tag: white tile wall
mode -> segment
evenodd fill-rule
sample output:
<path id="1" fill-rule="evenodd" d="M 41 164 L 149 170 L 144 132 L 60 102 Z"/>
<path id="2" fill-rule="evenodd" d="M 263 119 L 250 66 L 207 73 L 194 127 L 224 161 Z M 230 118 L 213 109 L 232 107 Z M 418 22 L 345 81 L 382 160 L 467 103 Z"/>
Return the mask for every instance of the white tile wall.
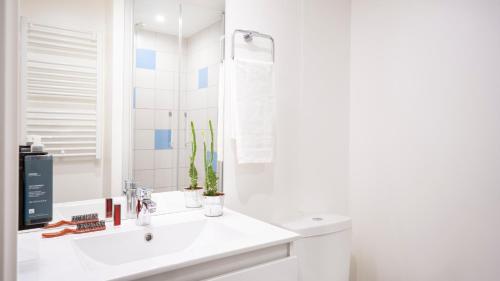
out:
<path id="1" fill-rule="evenodd" d="M 198 71 L 194 68 L 190 68 L 190 69 L 186 74 L 186 87 L 187 91 L 194 91 L 198 89 Z M 192 60 L 191 56 L 188 60 Z"/>
<path id="2" fill-rule="evenodd" d="M 217 120 L 218 112 L 217 108 L 207 108 L 207 113 L 206 117 L 207 121 L 208 124 L 208 120 L 212 120 L 212 125 L 214 129 L 215 130 L 216 130 Z M 208 126 L 207 129 L 209 129 Z M 215 132 L 214 133 L 215 135 Z"/>
<path id="3" fill-rule="evenodd" d="M 150 109 L 136 109 L 135 112 L 135 129 L 153 129 L 155 128 L 154 123 L 154 110 Z"/>
<path id="4" fill-rule="evenodd" d="M 208 83 L 209 87 L 212 86 L 217 86 L 219 82 L 219 75 L 220 67 L 218 62 L 217 61 L 209 65 L 208 70 Z"/>
<path id="5" fill-rule="evenodd" d="M 141 170 L 154 169 L 154 150 L 135 150 L 134 155 L 134 169 L 137 170 Z"/>
<path id="6" fill-rule="evenodd" d="M 187 73 L 184 72 L 182 73 L 181 74 L 180 84 L 181 82 L 180 87 L 180 91 L 183 92 L 187 90 Z"/>
<path id="7" fill-rule="evenodd" d="M 137 87 L 135 90 L 135 107 L 139 109 L 154 109 L 155 107 L 155 92 L 153 89 L 141 88 Z"/>
<path id="8" fill-rule="evenodd" d="M 176 129 L 176 120 L 171 112 L 177 108 L 177 91 L 176 72 L 178 68 L 178 50 L 177 37 L 146 31 L 139 31 L 137 38 L 137 48 L 154 50 L 156 54 L 156 66 L 154 70 L 135 68 L 135 85 L 136 89 L 134 119 L 135 134 L 134 139 L 134 176 L 137 181 L 155 188 L 155 191 L 164 190 L 171 190 L 176 188 L 175 170 L 177 156 L 175 150 L 155 150 L 155 129 Z"/>
<path id="9" fill-rule="evenodd" d="M 161 71 L 157 70 L 156 73 L 156 89 L 174 90 L 174 72 L 170 71 Z"/>
<path id="10" fill-rule="evenodd" d="M 187 110 L 191 110 L 202 109 L 207 108 L 207 95 L 208 89 L 202 89 L 204 90 L 192 91 L 187 93 L 186 96 L 186 108 Z"/>
<path id="11" fill-rule="evenodd" d="M 157 52 L 156 55 L 156 68 L 157 70 L 166 71 L 176 72 L 178 68 L 179 63 L 178 60 L 178 55 L 167 52 Z"/>
<path id="12" fill-rule="evenodd" d="M 155 190 L 176 190 L 177 167 L 179 166 L 179 187 L 182 188 L 189 185 L 188 169 L 191 147 L 189 143 L 191 136 L 189 123 L 191 119 L 195 124 L 197 132 L 198 153 L 196 163 L 200 177 L 200 184 L 203 184 L 203 133 L 208 142 L 209 137 L 208 126 L 208 119 L 212 119 L 215 126 L 217 117 L 219 72 L 219 38 L 221 34 L 221 27 L 219 22 L 183 41 L 184 52 L 183 57 L 182 72 L 179 82 L 178 65 L 178 37 L 146 31 L 139 31 L 137 38 L 137 47 L 156 51 L 156 70 L 136 69 L 135 74 L 135 85 L 136 89 L 134 117 L 135 123 L 135 130 L 134 175 L 137 181 L 150 186 L 154 186 Z M 166 150 L 155 150 L 154 143 L 154 129 L 172 129 L 172 145 L 174 149 Z M 208 67 L 208 88 L 198 89 L 198 70 Z M 177 152 L 180 156 L 177 164 Z M 178 124 L 179 117 L 181 122 Z"/>
<path id="13" fill-rule="evenodd" d="M 177 190 L 176 186 L 171 186 L 173 187 L 155 187 L 154 190 L 156 192 L 162 192 L 177 191 Z"/>
<path id="14" fill-rule="evenodd" d="M 189 144 L 188 148 L 180 149 L 179 150 L 179 167 L 189 167 L 189 157 L 191 153 L 191 149 Z M 197 156 L 202 155 L 202 152 L 201 154 L 197 154 Z M 198 150 L 198 152 L 201 151 L 203 150 Z"/>
<path id="15" fill-rule="evenodd" d="M 156 110 L 154 114 L 154 118 L 155 128 L 158 129 L 171 129 L 174 125 L 172 121 L 173 119 L 173 115 L 171 111 L 167 110 Z"/>
<path id="16" fill-rule="evenodd" d="M 153 70 L 136 68 L 135 73 L 135 87 L 147 88 L 151 88 L 150 89 L 155 87 L 155 71 Z"/>
<path id="17" fill-rule="evenodd" d="M 177 36 L 167 35 L 168 34 L 155 33 L 156 35 L 156 42 L 155 46 L 157 51 L 173 53 L 171 54 L 177 54 L 178 50 L 178 40 Z"/>
<path id="18" fill-rule="evenodd" d="M 185 91 L 183 92 L 181 92 L 179 97 L 180 99 L 180 108 L 184 110 L 187 108 L 187 92 Z M 177 105 L 178 100 L 177 97 L 179 96 L 175 96 L 174 99 L 175 104 Z"/>
<path id="19" fill-rule="evenodd" d="M 166 187 L 175 186 L 175 181 L 176 179 L 174 173 L 175 169 L 155 169 L 155 177 L 154 184 L 155 188 L 158 187 Z"/>
<path id="20" fill-rule="evenodd" d="M 177 106 L 174 102 L 175 92 L 176 91 L 168 90 L 156 90 L 156 92 L 154 96 L 153 106 L 157 109 L 166 109 L 171 110 Z"/>
<path id="21" fill-rule="evenodd" d="M 175 150 L 156 150 L 155 153 L 155 168 L 173 168 L 175 167 L 176 159 L 176 155 Z"/>
<path id="22" fill-rule="evenodd" d="M 173 147 L 175 150 L 185 148 L 184 135 L 185 135 L 184 130 L 174 130 L 172 134 L 173 142 Z"/>
<path id="23" fill-rule="evenodd" d="M 217 108 L 218 106 L 218 97 L 219 93 L 218 90 L 218 86 L 212 86 L 207 89 L 207 104 L 206 102 L 207 107 L 212 108 Z"/>
<path id="24" fill-rule="evenodd" d="M 191 121 L 194 123 L 196 129 L 208 129 L 207 109 L 194 109 L 196 110 L 192 110 L 188 111 L 188 123 L 189 125 Z"/>
<path id="25" fill-rule="evenodd" d="M 188 186 L 189 186 L 190 183 L 188 175 L 188 168 L 180 168 L 179 171 L 179 188 L 184 188 Z M 203 181 L 201 177 L 199 177 L 199 184 L 202 185 L 203 185 Z"/>
<path id="26" fill-rule="evenodd" d="M 156 49 L 156 34 L 152 32 L 142 31 L 137 33 L 139 34 L 138 35 L 136 39 L 137 48 L 144 49 L 149 49 L 153 50 Z"/>
<path id="27" fill-rule="evenodd" d="M 154 130 L 135 130 L 135 138 L 134 145 L 135 149 L 154 149 Z"/>
<path id="28" fill-rule="evenodd" d="M 134 173 L 134 178 L 137 183 L 143 185 L 150 187 L 154 187 L 154 179 L 155 181 L 154 174 L 155 170 L 135 170 Z"/>
<path id="29" fill-rule="evenodd" d="M 181 130 L 185 128 L 186 124 L 185 122 L 184 111 L 173 111 L 172 122 L 174 125 L 175 123 L 175 128 L 177 128 L 179 117 L 181 122 L 179 123 L 179 127 Z"/>
<path id="30" fill-rule="evenodd" d="M 190 130 L 186 131 L 187 130 L 176 130 L 177 133 L 178 131 L 179 137 L 179 146 L 176 146 L 180 149 L 184 149 L 189 147 L 188 142 L 188 138 L 190 137 L 186 134 L 190 133 Z"/>

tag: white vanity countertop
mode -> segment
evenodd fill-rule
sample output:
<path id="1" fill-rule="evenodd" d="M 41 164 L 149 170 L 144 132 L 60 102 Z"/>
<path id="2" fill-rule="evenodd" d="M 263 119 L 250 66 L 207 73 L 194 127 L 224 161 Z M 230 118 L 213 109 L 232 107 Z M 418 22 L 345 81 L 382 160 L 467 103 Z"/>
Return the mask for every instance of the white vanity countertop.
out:
<path id="1" fill-rule="evenodd" d="M 18 280 L 24 281 L 91 280 L 131 280 L 161 273 L 209 261 L 276 245 L 288 243 L 299 238 L 297 234 L 260 221 L 227 209 L 222 217 L 212 218 L 205 217 L 201 208 L 193 210 L 156 216 L 152 217 L 151 226 L 135 226 L 135 220 L 122 220 L 122 226 L 115 227 L 108 221 L 106 231 L 83 234 L 67 235 L 62 237 L 47 239 L 40 238 L 42 231 L 26 232 L 18 235 L 18 267 L 19 273 Z M 100 251 L 105 251 L 107 246 L 121 251 L 122 247 L 131 247 L 124 252 L 118 253 L 121 259 L 124 254 L 146 255 L 144 259 L 125 260 L 112 265 L 109 261 L 114 259 L 115 253 L 103 253 L 101 258 Z M 167 248 L 184 248 L 180 250 L 169 250 L 169 254 L 158 253 L 158 247 L 148 249 L 140 247 L 145 243 L 143 236 L 147 233 L 153 233 L 154 237 Z M 98 240 L 95 248 L 88 254 L 78 248 L 88 244 Z M 103 241 L 110 244 L 119 243 L 116 245 L 97 244 Z M 120 239 L 127 242 L 122 246 Z M 92 251 L 97 254 L 92 259 Z M 149 250 L 153 250 L 150 257 Z M 184 243 L 186 246 L 177 246 Z"/>

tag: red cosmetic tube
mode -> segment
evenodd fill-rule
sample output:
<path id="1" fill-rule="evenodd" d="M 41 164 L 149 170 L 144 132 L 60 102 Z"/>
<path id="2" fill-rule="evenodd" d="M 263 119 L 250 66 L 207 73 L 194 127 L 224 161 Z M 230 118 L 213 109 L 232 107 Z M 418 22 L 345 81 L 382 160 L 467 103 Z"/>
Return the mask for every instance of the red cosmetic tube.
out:
<path id="1" fill-rule="evenodd" d="M 113 215 L 113 203 L 112 198 L 107 198 L 106 201 L 106 218 L 111 218 Z"/>
<path id="2" fill-rule="evenodd" d="M 119 204 L 115 204 L 114 207 L 114 226 L 119 226 L 121 223 L 121 205 Z"/>

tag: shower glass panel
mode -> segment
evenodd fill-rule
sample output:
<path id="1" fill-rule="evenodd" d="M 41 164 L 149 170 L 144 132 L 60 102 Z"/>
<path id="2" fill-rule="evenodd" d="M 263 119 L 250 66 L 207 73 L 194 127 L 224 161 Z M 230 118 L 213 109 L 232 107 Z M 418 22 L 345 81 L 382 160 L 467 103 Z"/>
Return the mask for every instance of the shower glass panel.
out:
<path id="1" fill-rule="evenodd" d="M 219 91 L 219 70 L 221 63 L 221 38 L 224 33 L 224 1 L 191 1 L 165 0 L 134 0 L 134 87 L 132 101 L 131 144 L 132 168 L 133 178 L 140 184 L 153 187 L 155 192 L 182 190 L 189 186 L 188 170 L 192 139 L 190 127 L 192 121 L 196 129 L 198 150 L 196 164 L 199 175 L 199 184 L 203 185 L 204 174 L 203 161 L 203 141 L 210 142 L 209 119 L 214 125 L 214 136 L 217 136 L 218 97 Z"/>

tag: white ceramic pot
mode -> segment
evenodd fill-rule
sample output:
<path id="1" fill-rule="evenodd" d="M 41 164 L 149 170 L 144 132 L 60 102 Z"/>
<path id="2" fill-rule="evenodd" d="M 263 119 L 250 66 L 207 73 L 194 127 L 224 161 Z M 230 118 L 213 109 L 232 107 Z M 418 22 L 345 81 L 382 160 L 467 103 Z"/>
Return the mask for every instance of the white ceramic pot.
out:
<path id="1" fill-rule="evenodd" d="M 222 216 L 223 212 L 224 200 L 224 194 L 219 194 L 221 195 L 213 196 L 204 196 L 204 202 L 205 216 L 211 217 L 215 217 Z"/>
<path id="2" fill-rule="evenodd" d="M 202 207 L 203 199 L 203 195 L 204 189 L 200 187 L 196 189 L 192 189 L 186 188 L 184 190 L 185 206 L 188 208 L 198 208 Z"/>

